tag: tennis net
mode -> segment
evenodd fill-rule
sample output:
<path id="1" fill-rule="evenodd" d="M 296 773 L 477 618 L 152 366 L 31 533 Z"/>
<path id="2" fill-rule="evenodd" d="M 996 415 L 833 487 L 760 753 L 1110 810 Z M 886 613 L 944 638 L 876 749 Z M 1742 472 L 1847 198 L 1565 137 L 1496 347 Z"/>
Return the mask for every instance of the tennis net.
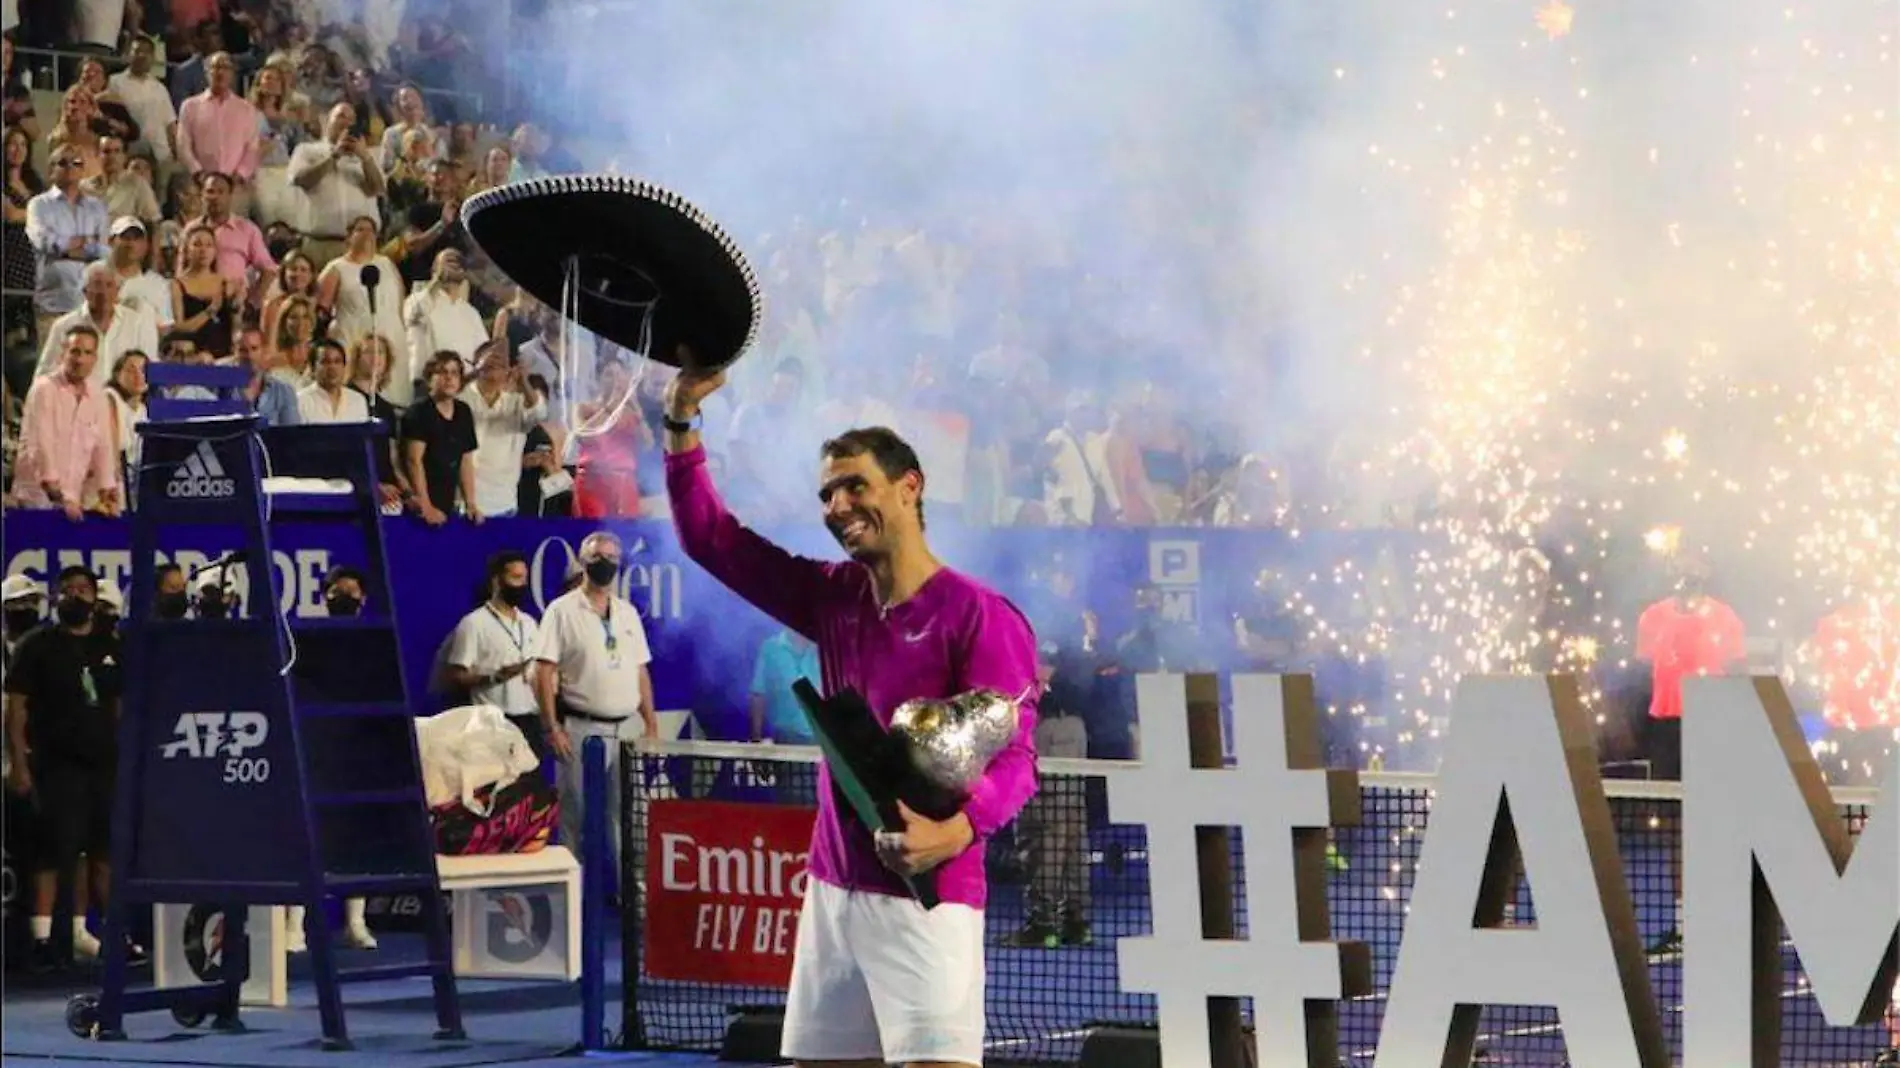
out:
<path id="1" fill-rule="evenodd" d="M 1117 975 L 1116 939 L 1152 933 L 1145 830 L 1107 822 L 1106 778 L 1130 766 L 1107 761 L 1043 760 L 1038 794 L 1020 818 L 989 844 L 990 901 L 987 911 L 987 1045 L 993 1064 L 1077 1064 L 1083 1043 L 1095 1027 L 1152 1028 L 1157 1012 L 1152 995 L 1123 992 Z M 782 985 L 744 975 L 728 980 L 688 977 L 649 958 L 653 946 L 685 940 L 677 913 L 655 919 L 675 932 L 649 928 L 646 887 L 671 877 L 647 848 L 650 820 L 673 821 L 667 801 L 717 802 L 698 815 L 728 826 L 738 848 L 759 851 L 770 808 L 810 806 L 817 792 L 816 749 L 681 741 L 654 747 L 626 744 L 619 762 L 622 886 L 640 889 L 623 895 L 623 1047 L 717 1051 L 734 1019 L 783 1006 Z M 1340 1005 L 1338 1024 L 1342 1065 L 1371 1065 L 1430 809 L 1431 775 L 1368 772 L 1361 775 L 1362 822 L 1335 832 L 1328 859 L 1329 901 L 1335 939 L 1364 941 L 1372 952 L 1375 991 Z M 1650 976 L 1672 1047 L 1680 1051 L 1682 979 L 1680 950 L 1667 944 L 1677 922 L 1672 855 L 1679 831 L 1680 789 L 1678 784 L 1610 779 L 1605 783 L 1641 931 L 1650 952 Z M 1796 951 L 1783 931 L 1782 1064 L 1813 1066 L 1866 1066 L 1895 1044 L 1900 1021 L 1891 1002 L 1883 1024 L 1830 1028 L 1808 988 Z M 1479 1063 L 1564 1065 L 1566 1043 L 1554 1008 L 1493 1005 L 1482 1013 Z M 1856 836 L 1871 814 L 1873 791 L 1836 791 L 1840 817 Z M 1238 830 L 1231 832 L 1238 931 L 1245 938 L 1245 857 Z M 1507 923 L 1535 923 L 1535 902 L 1522 878 Z M 716 920 L 700 920 L 699 940 L 753 941 L 754 933 L 720 935 Z M 780 948 L 789 954 L 789 931 L 779 930 Z"/>

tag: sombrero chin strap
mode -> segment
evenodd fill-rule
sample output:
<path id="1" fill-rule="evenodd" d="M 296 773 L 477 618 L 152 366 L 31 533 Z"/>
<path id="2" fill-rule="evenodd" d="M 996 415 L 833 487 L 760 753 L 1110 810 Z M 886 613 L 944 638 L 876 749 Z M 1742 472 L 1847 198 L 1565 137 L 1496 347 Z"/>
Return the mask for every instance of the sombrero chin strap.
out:
<path id="1" fill-rule="evenodd" d="M 642 310 L 642 321 L 637 348 L 638 367 L 629 367 L 630 378 L 626 389 L 608 411 L 597 411 L 588 420 L 580 421 L 577 382 L 581 361 L 578 333 L 579 300 L 582 283 L 580 276 L 580 255 L 569 255 L 565 261 L 560 314 L 562 318 L 562 350 L 559 370 L 562 381 L 560 387 L 563 421 L 575 437 L 584 438 L 600 435 L 613 426 L 635 394 L 650 363 L 654 315 L 660 298 L 637 302 L 618 299 L 603 291 L 595 294 L 595 299 Z M 599 353 L 596 349 L 594 373 L 597 381 Z"/>

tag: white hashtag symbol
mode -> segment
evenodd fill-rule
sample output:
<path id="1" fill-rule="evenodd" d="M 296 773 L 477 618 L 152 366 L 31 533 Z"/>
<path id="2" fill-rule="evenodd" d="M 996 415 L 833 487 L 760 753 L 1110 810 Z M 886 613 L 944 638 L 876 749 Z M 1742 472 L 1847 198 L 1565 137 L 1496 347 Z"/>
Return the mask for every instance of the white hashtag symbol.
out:
<path id="1" fill-rule="evenodd" d="M 1178 674 L 1139 677 L 1137 691 L 1142 740 L 1140 767 L 1107 777 L 1112 822 L 1146 826 L 1154 934 L 1118 941 L 1119 972 L 1123 990 L 1156 994 L 1163 1068 L 1203 1068 L 1212 1062 L 1206 1001 L 1210 997 L 1253 997 L 1258 1064 L 1272 1068 L 1309 1065 L 1307 1000 L 1329 1003 L 1368 992 L 1365 946 L 1302 940 L 1302 912 L 1318 937 L 1327 937 L 1324 887 L 1304 901 L 1297 892 L 1294 842 L 1305 850 L 1300 866 L 1316 876 L 1324 864 L 1324 830 L 1333 821 L 1332 791 L 1350 789 L 1350 812 L 1357 818 L 1357 782 L 1353 773 L 1289 768 L 1288 716 L 1313 717 L 1309 681 L 1265 675 L 1236 675 L 1232 677 L 1235 769 L 1191 768 L 1185 679 Z M 1203 937 L 1195 829 L 1239 826 L 1245 846 L 1247 940 L 1209 940 Z"/>

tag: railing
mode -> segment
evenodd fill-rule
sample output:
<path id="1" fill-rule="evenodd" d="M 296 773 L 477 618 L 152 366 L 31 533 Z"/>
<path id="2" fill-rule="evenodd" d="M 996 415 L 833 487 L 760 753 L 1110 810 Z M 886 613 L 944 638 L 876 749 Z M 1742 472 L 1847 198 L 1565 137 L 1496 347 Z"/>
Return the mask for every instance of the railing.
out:
<path id="1" fill-rule="evenodd" d="M 32 75 L 27 79 L 28 87 L 38 91 L 64 92 L 68 83 L 64 70 L 69 67 L 76 71 L 78 62 L 95 58 L 103 63 L 109 75 L 125 67 L 126 63 L 122 56 L 104 52 L 19 46 L 15 50 L 15 64 Z M 484 93 L 407 83 L 415 85 L 426 101 L 451 100 L 466 102 L 476 121 L 486 118 L 486 99 Z M 166 62 L 165 66 L 167 77 L 183 63 Z"/>

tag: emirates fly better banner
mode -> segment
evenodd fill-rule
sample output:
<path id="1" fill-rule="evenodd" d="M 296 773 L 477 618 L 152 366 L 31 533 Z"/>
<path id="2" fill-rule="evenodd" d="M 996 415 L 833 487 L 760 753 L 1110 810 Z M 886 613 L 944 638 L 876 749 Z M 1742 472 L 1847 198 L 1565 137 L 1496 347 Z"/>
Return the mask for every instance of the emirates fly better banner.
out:
<path id="1" fill-rule="evenodd" d="M 649 806 L 647 912 L 645 931 L 645 971 L 649 977 L 784 989 L 789 986 L 799 913 L 807 882 L 806 866 L 815 808 L 677 800 L 654 802 Z"/>

